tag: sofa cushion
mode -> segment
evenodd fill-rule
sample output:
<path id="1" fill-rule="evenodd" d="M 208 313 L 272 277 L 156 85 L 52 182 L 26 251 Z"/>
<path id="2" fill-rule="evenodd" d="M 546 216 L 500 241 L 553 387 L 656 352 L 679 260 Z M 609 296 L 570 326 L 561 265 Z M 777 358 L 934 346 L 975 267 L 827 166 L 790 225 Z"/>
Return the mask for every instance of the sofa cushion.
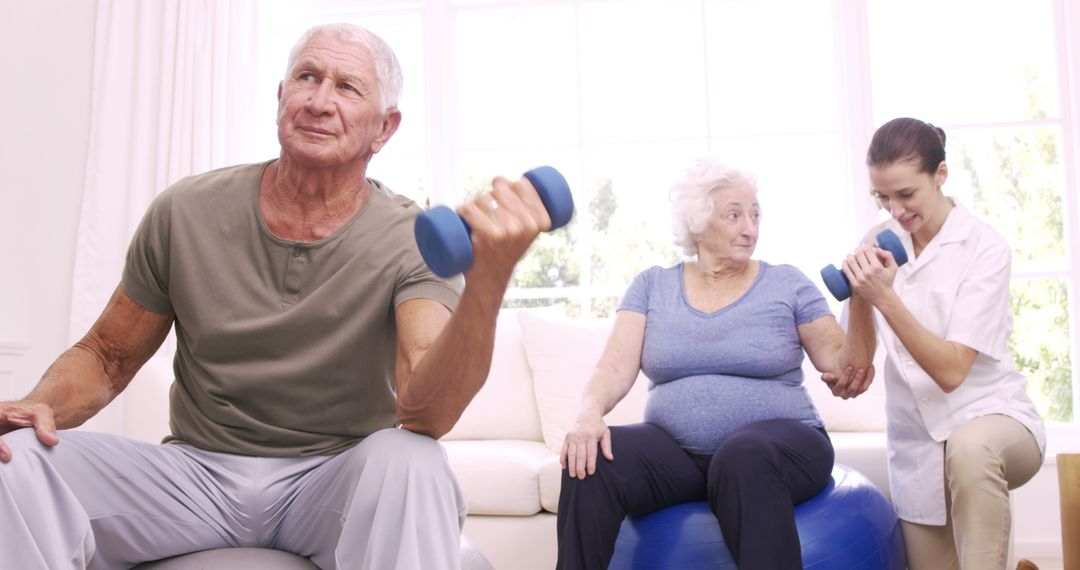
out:
<path id="1" fill-rule="evenodd" d="M 891 500 L 888 471 L 887 435 L 883 432 L 831 432 L 830 436 L 835 452 L 835 463 L 845 465 L 858 471 L 867 477 L 885 496 Z"/>
<path id="2" fill-rule="evenodd" d="M 552 451 L 560 452 L 566 433 L 571 429 L 579 411 L 582 394 L 606 343 L 613 320 L 582 320 L 523 312 L 518 315 L 526 354 L 533 374 L 533 382 L 544 441 Z M 639 374 L 630 392 L 605 418 L 609 425 L 619 425 L 642 422 L 649 381 L 643 374 Z"/>
<path id="3" fill-rule="evenodd" d="M 541 465 L 554 455 L 542 442 L 505 440 L 471 441 L 441 441 L 446 450 L 450 465 L 458 480 L 466 499 L 470 515 L 504 515 L 527 516 L 541 512 L 540 489 L 538 475 Z"/>
<path id="4" fill-rule="evenodd" d="M 563 473 L 558 455 L 553 455 L 543 462 L 540 467 L 539 472 L 540 503 L 544 510 L 554 513 L 558 513 L 558 504 L 561 488 L 562 474 Z"/>
<path id="5" fill-rule="evenodd" d="M 541 441 L 542 436 L 531 372 L 521 340 L 521 328 L 516 317 L 522 310 L 502 309 L 497 317 L 493 356 L 489 375 L 484 385 L 466 409 L 454 428 L 441 439 L 448 440 L 514 439 Z M 559 315 L 562 309 L 529 310 Z"/>

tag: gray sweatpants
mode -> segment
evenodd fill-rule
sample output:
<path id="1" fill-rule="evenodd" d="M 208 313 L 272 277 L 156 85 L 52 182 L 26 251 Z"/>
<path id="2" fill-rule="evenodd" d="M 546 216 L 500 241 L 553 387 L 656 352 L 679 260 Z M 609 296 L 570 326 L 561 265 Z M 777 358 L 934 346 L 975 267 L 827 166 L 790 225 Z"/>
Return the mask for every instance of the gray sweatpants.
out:
<path id="1" fill-rule="evenodd" d="M 9 464 L 0 463 L 0 566 L 6 568 L 58 570 L 68 568 L 115 569 L 189 552 L 222 547 L 254 546 L 280 549 L 309 557 L 322 569 L 460 569 L 460 531 L 466 515 L 465 501 L 439 442 L 404 430 L 390 429 L 372 434 L 357 446 L 337 455 L 299 458 L 264 458 L 208 452 L 183 445 L 155 445 L 111 435 L 74 431 L 60 432 L 60 444 L 52 449 L 40 444 L 31 429 L 21 429 L 3 436 L 14 454 Z"/>

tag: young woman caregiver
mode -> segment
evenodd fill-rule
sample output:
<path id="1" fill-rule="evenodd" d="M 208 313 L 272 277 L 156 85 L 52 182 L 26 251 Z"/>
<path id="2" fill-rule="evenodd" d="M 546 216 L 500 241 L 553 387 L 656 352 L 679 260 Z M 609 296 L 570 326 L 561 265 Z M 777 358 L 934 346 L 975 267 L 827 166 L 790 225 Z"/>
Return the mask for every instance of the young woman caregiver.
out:
<path id="1" fill-rule="evenodd" d="M 1006 241 L 986 223 L 941 191 L 947 176 L 943 130 L 913 118 L 896 118 L 877 129 L 866 156 L 873 197 L 892 217 L 869 230 L 863 245 L 845 259 L 844 270 L 854 293 L 869 302 L 849 306 L 851 319 L 877 320 L 887 354 L 883 372 L 886 389 L 890 482 L 892 498 L 901 523 L 911 570 L 953 568 L 971 570 L 1006 568 L 1011 520 L 1009 491 L 1027 482 L 1040 468 L 1045 450 L 1045 428 L 1026 391 L 1026 378 L 1014 369 L 1007 344 L 1012 325 L 1009 298 L 1011 251 Z M 891 253 L 867 244 L 886 227 L 899 235 L 908 254 L 909 262 L 898 268 Z"/>

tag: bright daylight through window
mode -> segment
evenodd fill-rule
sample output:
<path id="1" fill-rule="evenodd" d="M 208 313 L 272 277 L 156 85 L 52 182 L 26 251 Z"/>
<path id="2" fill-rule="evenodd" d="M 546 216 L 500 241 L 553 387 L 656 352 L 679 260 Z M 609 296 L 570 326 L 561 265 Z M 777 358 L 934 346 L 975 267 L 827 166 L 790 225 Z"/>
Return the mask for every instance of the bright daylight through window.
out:
<path id="1" fill-rule="evenodd" d="M 667 191 L 698 155 L 712 154 L 757 174 L 763 218 L 758 258 L 796 265 L 809 276 L 850 250 L 875 217 L 862 160 L 872 129 L 894 116 L 915 116 L 945 128 L 950 176 L 945 189 L 997 228 L 1013 247 L 1014 353 L 1040 411 L 1050 422 L 1075 423 L 1076 393 L 1078 252 L 1068 244 L 1077 237 L 1077 121 L 1067 102 L 1078 100 L 1067 78 L 1065 29 L 1058 16 L 1065 0 L 956 1 L 822 0 L 782 1 L 696 0 L 646 1 L 419 1 L 410 3 L 319 0 L 301 7 L 266 3 L 261 30 L 266 62 L 282 62 L 292 39 L 311 24 L 332 18 L 361 23 L 385 37 L 397 52 L 406 76 L 401 130 L 372 166 L 371 175 L 421 202 L 456 204 L 498 175 L 513 175 L 544 163 L 565 172 L 575 193 L 576 215 L 567 230 L 543 235 L 517 269 L 505 306 L 562 305 L 570 316 L 610 316 L 633 275 L 649 265 L 674 263 L 679 257 L 671 242 Z M 262 68 L 257 93 L 272 92 L 283 70 Z M 252 112 L 271 115 L 275 101 L 260 98 Z M 277 153 L 275 149 L 252 146 L 252 161 Z M 254 132 L 252 141 L 274 141 L 273 133 Z"/>

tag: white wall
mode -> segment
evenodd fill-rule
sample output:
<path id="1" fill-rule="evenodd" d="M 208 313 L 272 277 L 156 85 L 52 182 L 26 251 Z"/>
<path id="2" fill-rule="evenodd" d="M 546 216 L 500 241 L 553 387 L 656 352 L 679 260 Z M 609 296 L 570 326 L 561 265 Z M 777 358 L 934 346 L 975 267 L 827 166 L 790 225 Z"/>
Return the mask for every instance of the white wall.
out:
<path id="1" fill-rule="evenodd" d="M 0 381 L 0 400 L 26 391 L 67 344 L 75 234 L 82 193 L 89 124 L 95 2 L 84 0 L 0 0 L 0 69 L 5 70 L 0 99 L 0 241 L 5 247 L 0 268 L 0 357 Z M 1017 551 L 1021 556 L 1059 557 L 1061 545 L 1056 472 L 1052 462 L 1030 483 L 1014 495 Z M 13 363 L 14 372 L 4 372 L 4 362 Z"/>
<path id="2" fill-rule="evenodd" d="M 1012 493 L 1016 553 L 1019 557 L 1049 559 L 1060 559 L 1062 555 L 1060 505 L 1056 458 L 1048 456 L 1048 461 L 1030 482 Z"/>
<path id="3" fill-rule="evenodd" d="M 0 97 L 0 243 L 4 244 L 3 261 L 0 265 L 0 352 L 5 347 L 27 345 L 13 375 L 13 394 L 0 394 L 0 398 L 23 394 L 67 344 L 75 236 L 82 192 L 89 126 L 95 2 L 84 0 L 0 0 L 0 68 L 4 73 Z"/>

